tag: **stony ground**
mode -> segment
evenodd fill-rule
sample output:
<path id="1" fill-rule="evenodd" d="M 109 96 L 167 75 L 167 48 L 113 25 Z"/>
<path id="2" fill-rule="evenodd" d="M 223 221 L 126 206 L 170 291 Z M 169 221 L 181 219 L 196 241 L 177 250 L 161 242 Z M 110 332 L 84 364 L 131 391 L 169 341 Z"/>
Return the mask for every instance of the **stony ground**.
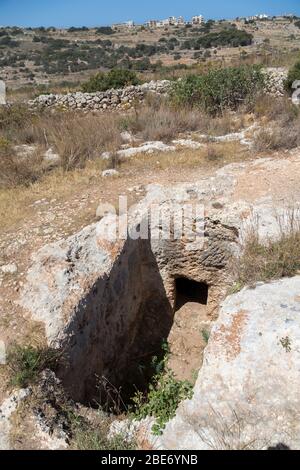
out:
<path id="1" fill-rule="evenodd" d="M 123 194 L 128 196 L 131 204 L 142 199 L 146 192 L 147 185 L 155 183 L 167 187 L 179 186 L 185 183 L 196 183 L 201 180 L 210 181 L 211 176 L 226 163 L 231 164 L 221 171 L 225 179 L 229 173 L 234 184 L 230 202 L 248 201 L 249 203 L 271 201 L 274 206 L 296 206 L 300 199 L 300 150 L 269 155 L 253 155 L 238 147 L 239 151 L 230 161 L 205 161 L 200 150 L 184 150 L 172 153 L 137 156 L 123 165 L 118 177 L 108 178 L 101 178 L 101 168 L 92 165 L 82 172 L 75 172 L 67 177 L 60 175 L 51 176 L 27 191 L 17 194 L 13 200 L 5 194 L 7 206 L 1 205 L 2 228 L 0 232 L 0 300 L 1 317 L 0 324 L 0 339 L 7 345 L 15 341 L 42 344 L 45 338 L 42 325 L 33 321 L 18 305 L 19 296 L 25 281 L 26 273 L 31 263 L 31 257 L 39 248 L 50 242 L 65 238 L 97 219 L 96 210 L 100 202 L 108 202 L 116 204 L 118 196 Z M 183 306 L 183 315 L 176 324 L 179 330 L 173 329 L 175 357 L 180 349 L 180 338 L 183 329 L 188 332 L 189 327 L 184 320 L 185 315 L 198 315 L 198 310 L 192 305 Z M 191 334 L 187 355 L 193 355 L 187 367 L 181 356 L 175 363 L 179 375 L 186 378 L 195 367 L 195 342 Z M 8 396 L 4 375 L 0 390 L 0 403 Z M 205 341 L 201 334 L 201 351 L 205 346 Z M 197 340 L 200 333 L 197 329 Z"/>

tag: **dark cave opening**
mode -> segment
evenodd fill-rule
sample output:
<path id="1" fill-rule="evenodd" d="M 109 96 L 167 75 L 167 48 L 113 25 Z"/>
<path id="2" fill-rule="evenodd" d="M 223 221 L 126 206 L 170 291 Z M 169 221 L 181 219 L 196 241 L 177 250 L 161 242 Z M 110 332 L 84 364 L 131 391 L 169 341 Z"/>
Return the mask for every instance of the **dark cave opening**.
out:
<path id="1" fill-rule="evenodd" d="M 175 310 L 176 312 L 187 303 L 191 302 L 196 303 L 203 305 L 207 305 L 208 301 L 208 297 L 209 287 L 206 283 L 202 282 L 198 282 L 184 277 L 180 277 L 175 280 L 176 295 Z"/>

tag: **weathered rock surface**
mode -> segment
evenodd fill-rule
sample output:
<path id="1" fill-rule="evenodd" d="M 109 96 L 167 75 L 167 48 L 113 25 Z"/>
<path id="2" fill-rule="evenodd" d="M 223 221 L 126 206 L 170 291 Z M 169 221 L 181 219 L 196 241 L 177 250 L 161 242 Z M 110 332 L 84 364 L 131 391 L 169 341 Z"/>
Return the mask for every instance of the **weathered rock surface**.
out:
<path id="1" fill-rule="evenodd" d="M 113 238 L 114 226 L 124 218 L 101 212 L 102 220 L 66 240 L 46 246 L 35 255 L 20 300 L 25 312 L 44 325 L 48 344 L 64 351 L 68 362 L 58 373 L 75 400 L 91 402 L 95 389 L 95 375 L 103 375 L 118 386 L 135 380 L 130 372 L 140 364 L 140 358 L 157 348 L 163 338 L 167 338 L 173 322 L 176 297 L 175 280 L 182 277 L 209 285 L 207 310 L 212 321 L 217 319 L 219 302 L 225 298 L 227 289 L 231 282 L 230 256 L 238 252 L 249 223 L 254 219 L 261 237 L 276 237 L 279 231 L 277 216 L 284 214 L 291 201 L 290 190 L 286 185 L 287 175 L 292 172 L 294 197 L 299 201 L 299 192 L 300 158 L 296 155 L 286 159 L 265 159 L 229 165 L 195 183 L 187 183 L 172 187 L 148 185 L 146 196 L 130 215 L 129 227 L 133 234 L 149 224 L 145 217 L 153 204 L 159 207 L 162 217 L 151 226 L 161 235 L 142 239 L 124 236 L 119 239 Z M 200 400 L 207 393 L 213 405 L 220 402 L 219 410 L 226 421 L 241 411 L 244 422 L 250 411 L 259 414 L 263 426 L 255 442 L 269 438 L 266 419 L 274 408 L 270 426 L 277 421 L 288 416 L 287 405 L 276 388 L 293 371 L 292 389 L 297 385 L 296 361 L 298 339 L 297 335 L 298 321 L 295 317 L 298 307 L 299 278 L 259 287 L 255 291 L 246 290 L 226 301 L 216 326 L 218 333 L 213 333 L 204 361 L 195 392 L 195 398 Z M 205 220 L 203 245 L 195 245 L 187 235 L 178 239 L 162 236 L 167 233 L 168 212 L 178 206 L 182 208 L 186 203 L 205 208 L 198 220 Z M 193 426 L 198 426 L 198 416 L 205 418 L 216 413 L 210 409 L 211 403 L 199 406 L 192 400 L 176 418 L 177 437 L 182 440 L 182 444 L 171 441 L 172 423 L 161 441 L 154 445 L 166 447 L 204 446 Z M 271 366 L 271 353 L 276 351 L 276 362 L 281 366 L 268 387 L 266 380 L 268 369 L 261 361 Z M 286 351 L 282 343 L 290 334 L 295 350 Z M 262 387 L 250 408 L 255 381 Z M 259 399 L 264 396 L 270 405 L 265 415 Z M 289 395 L 293 411 L 296 400 L 292 390 Z M 222 405 L 223 389 L 231 399 Z M 192 420 L 194 413 L 197 419 L 187 427 L 185 416 Z M 246 427 L 245 439 L 249 445 L 250 427 Z M 180 434 L 182 429 L 192 437 L 188 441 Z M 217 382 L 216 388 L 212 388 L 212 380 L 206 381 L 205 374 Z M 276 432 L 270 446 L 283 436 Z M 225 411 L 230 401 L 237 410 Z M 110 230 L 111 239 L 103 236 L 106 229 Z M 274 336 L 279 336 L 279 346 L 274 346 Z M 234 353 L 236 340 L 242 350 Z M 274 388 L 274 399 L 269 400 L 270 392 Z M 233 344 L 228 354 L 227 340 Z M 295 328 L 295 337 L 291 334 L 290 327 Z M 254 359 L 252 355 L 257 347 L 258 354 Z M 238 400 L 243 405 L 241 410 L 237 408 Z M 288 361 L 288 367 L 284 367 L 284 358 Z M 252 330 L 256 324 L 260 331 Z M 286 440 L 288 445 L 297 443 Z M 272 186 L 268 183 L 272 174 Z M 192 214 L 190 220 L 197 221 Z"/>
<path id="2" fill-rule="evenodd" d="M 0 105 L 6 105 L 6 85 L 4 81 L 0 80 Z"/>
<path id="3" fill-rule="evenodd" d="M 119 175 L 119 172 L 117 170 L 113 169 L 109 169 L 102 172 L 102 177 L 115 177 Z"/>
<path id="4" fill-rule="evenodd" d="M 278 97 L 285 95 L 285 82 L 288 76 L 288 69 L 283 67 L 279 68 L 272 67 L 268 67 L 270 68 L 265 69 L 266 79 L 265 89 L 267 93 L 273 96 Z"/>
<path id="5" fill-rule="evenodd" d="M 4 274 L 10 274 L 12 275 L 17 273 L 18 272 L 18 268 L 16 264 L 14 263 L 10 264 L 9 264 L 1 266 L 0 269 Z"/>
<path id="6" fill-rule="evenodd" d="M 263 285 L 259 285 L 254 289 L 246 289 L 235 295 L 228 297 L 222 306 L 219 317 L 212 331 L 202 367 L 194 391 L 194 397 L 180 406 L 176 416 L 167 426 L 162 439 L 154 440 L 156 447 L 169 449 L 261 449 L 283 443 L 293 449 L 300 449 L 300 369 L 300 276 L 290 279 L 286 279 Z"/>
<path id="7" fill-rule="evenodd" d="M 11 447 L 9 437 L 11 429 L 11 418 L 14 413 L 17 409 L 21 401 L 25 399 L 28 395 L 29 391 L 24 389 L 18 390 L 20 391 L 15 392 L 3 402 L 0 406 L 0 450 L 9 450 Z"/>

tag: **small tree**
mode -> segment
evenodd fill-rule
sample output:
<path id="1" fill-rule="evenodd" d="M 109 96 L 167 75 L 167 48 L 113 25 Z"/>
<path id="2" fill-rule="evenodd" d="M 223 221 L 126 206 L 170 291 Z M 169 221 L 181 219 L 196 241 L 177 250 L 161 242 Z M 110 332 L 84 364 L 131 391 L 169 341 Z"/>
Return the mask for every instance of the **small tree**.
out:
<path id="1" fill-rule="evenodd" d="M 179 105 L 197 106 L 212 114 L 216 114 L 226 109 L 236 110 L 242 104 L 249 104 L 254 103 L 256 94 L 261 91 L 264 85 L 264 76 L 259 66 L 242 66 L 240 67 L 231 67 L 224 69 L 211 70 L 207 74 L 199 75 L 190 75 L 174 84 L 171 94 L 174 102 Z"/>
<path id="2" fill-rule="evenodd" d="M 116 89 L 131 85 L 138 85 L 140 82 L 135 72 L 130 70 L 122 69 L 114 69 L 107 73 L 103 73 L 101 72 L 90 78 L 87 82 L 82 85 L 82 90 L 87 93 L 91 93 L 99 91 L 105 91 L 109 89 Z"/>
<path id="3" fill-rule="evenodd" d="M 293 87 L 293 83 L 298 80 L 300 80 L 300 61 L 299 61 L 295 63 L 295 64 L 289 71 L 288 77 L 285 83 L 285 88 L 287 92 L 291 94 L 294 90 Z"/>

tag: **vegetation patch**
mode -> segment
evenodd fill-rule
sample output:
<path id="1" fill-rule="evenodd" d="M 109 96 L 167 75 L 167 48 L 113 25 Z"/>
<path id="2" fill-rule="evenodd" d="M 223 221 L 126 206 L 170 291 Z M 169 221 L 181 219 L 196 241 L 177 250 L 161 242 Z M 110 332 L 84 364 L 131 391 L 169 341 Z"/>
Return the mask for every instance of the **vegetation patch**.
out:
<path id="1" fill-rule="evenodd" d="M 270 239 L 263 243 L 259 237 L 257 228 L 253 227 L 250 231 L 246 239 L 242 256 L 238 259 L 236 268 L 237 272 L 237 285 L 240 289 L 246 285 L 254 286 L 258 282 L 266 282 L 286 277 L 294 277 L 300 270 L 300 230 L 299 213 L 295 210 L 286 215 L 285 222 L 279 220 L 280 234 L 279 238 L 275 240 Z"/>
<path id="2" fill-rule="evenodd" d="M 193 106 L 197 106 L 212 114 L 217 114 L 227 109 L 236 110 L 242 105 L 254 105 L 256 96 L 263 88 L 265 80 L 261 67 L 257 66 L 243 66 L 239 67 L 231 67 L 223 69 L 212 70 L 206 74 L 200 75 L 190 75 L 174 84 L 171 94 L 173 101 L 178 105 Z"/>
<path id="3" fill-rule="evenodd" d="M 135 72 L 130 70 L 120 69 L 114 69 L 107 73 L 99 73 L 92 77 L 87 82 L 82 85 L 82 90 L 87 93 L 91 93 L 101 91 L 105 91 L 109 89 L 117 89 L 125 87 L 131 85 L 138 85 L 140 82 Z"/>
<path id="4" fill-rule="evenodd" d="M 37 348 L 30 346 L 23 346 L 15 345 L 9 349 L 7 357 L 7 364 L 10 371 L 10 385 L 22 388 L 25 388 L 33 384 L 37 381 L 39 375 L 43 370 L 48 369 L 55 370 L 58 365 L 59 359 L 61 359 L 61 354 L 55 350 L 47 348 Z"/>
<path id="5" fill-rule="evenodd" d="M 290 69 L 288 75 L 288 77 L 285 83 L 285 89 L 286 89 L 288 93 L 292 94 L 295 90 L 295 88 L 293 88 L 293 85 L 295 81 L 300 80 L 300 61 L 297 61 Z"/>
<path id="6" fill-rule="evenodd" d="M 253 35 L 243 30 L 239 30 L 235 28 L 229 28 L 221 31 L 205 34 L 195 39 L 189 40 L 184 43 L 184 46 L 188 49 L 194 48 L 192 49 L 198 50 L 202 48 L 209 49 L 215 47 L 220 47 L 224 46 L 231 47 L 248 46 L 252 44 L 253 39 Z"/>
<path id="7" fill-rule="evenodd" d="M 153 365 L 156 369 L 157 373 L 154 377 L 150 385 L 147 393 L 137 392 L 133 398 L 133 417 L 138 420 L 146 419 L 148 416 L 155 418 L 155 423 L 152 428 L 153 435 L 161 435 L 166 425 L 171 419 L 175 417 L 177 409 L 180 403 L 187 399 L 191 399 L 193 394 L 193 385 L 189 382 L 176 379 L 174 372 L 166 366 L 168 360 L 169 352 L 167 347 L 165 358 L 160 362 L 157 357 L 153 357 Z"/>
<path id="8" fill-rule="evenodd" d="M 72 447 L 78 450 L 90 450 L 94 451 L 105 450 L 115 451 L 134 450 L 137 448 L 137 443 L 132 439 L 128 441 L 122 433 L 109 438 L 109 426 L 107 420 L 102 419 L 102 422 L 97 425 L 92 425 L 77 415 L 72 420 Z"/>

